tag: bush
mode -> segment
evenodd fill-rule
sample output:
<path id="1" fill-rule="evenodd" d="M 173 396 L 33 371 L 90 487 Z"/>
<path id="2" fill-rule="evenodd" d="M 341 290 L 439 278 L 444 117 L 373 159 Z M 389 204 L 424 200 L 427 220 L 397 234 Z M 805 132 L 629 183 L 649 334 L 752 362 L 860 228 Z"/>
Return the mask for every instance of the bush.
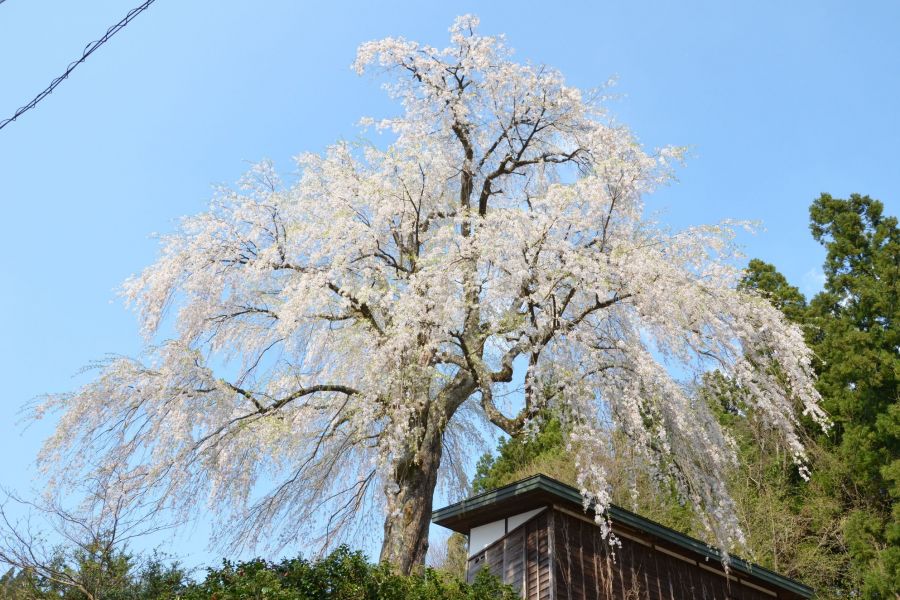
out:
<path id="1" fill-rule="evenodd" d="M 514 591 L 484 570 L 480 572 L 472 584 L 463 583 L 451 575 L 427 567 L 409 576 L 398 575 L 388 564 L 376 565 L 369 563 L 360 551 L 353 552 L 343 545 L 324 559 L 312 561 L 299 558 L 272 563 L 258 559 L 235 564 L 225 560 L 221 569 L 209 569 L 204 582 L 188 585 L 181 597 L 185 600 L 394 600 L 510 600 L 519 598 Z"/>

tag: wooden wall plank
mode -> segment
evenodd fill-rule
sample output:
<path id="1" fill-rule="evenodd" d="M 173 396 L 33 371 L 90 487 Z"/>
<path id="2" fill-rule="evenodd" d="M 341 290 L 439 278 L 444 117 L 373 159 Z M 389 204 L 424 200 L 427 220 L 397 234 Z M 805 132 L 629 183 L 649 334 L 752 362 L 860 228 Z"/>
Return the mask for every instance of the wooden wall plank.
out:
<path id="1" fill-rule="evenodd" d="M 744 585 L 735 578 L 727 578 L 718 566 L 699 563 L 671 551 L 657 549 L 648 541 L 619 536 L 620 545 L 613 546 L 601 536 L 600 528 L 591 521 L 556 510 L 547 510 L 514 530 L 469 560 L 467 577 L 471 581 L 479 569 L 486 567 L 517 589 L 526 600 L 695 600 L 771 600 L 773 592 Z"/>

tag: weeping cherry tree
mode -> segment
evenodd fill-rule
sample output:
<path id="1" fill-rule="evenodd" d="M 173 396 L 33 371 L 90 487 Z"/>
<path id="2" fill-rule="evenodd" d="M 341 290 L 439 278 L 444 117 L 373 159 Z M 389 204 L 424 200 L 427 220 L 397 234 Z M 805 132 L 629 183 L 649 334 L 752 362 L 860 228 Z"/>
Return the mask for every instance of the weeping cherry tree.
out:
<path id="1" fill-rule="evenodd" d="M 525 435 L 537 414 L 553 403 L 572 418 L 569 440 L 585 496 L 602 509 L 610 500 L 606 474 L 593 457 L 609 451 L 611 430 L 625 435 L 641 467 L 670 482 L 703 513 L 711 538 L 724 549 L 742 540 L 724 479 L 735 460 L 732 444 L 706 406 L 691 393 L 690 379 L 715 367 L 745 395 L 803 469 L 804 451 L 797 429 L 800 412 L 825 425 L 802 334 L 765 300 L 741 288 L 733 223 L 673 232 L 643 217 L 642 196 L 669 180 L 679 149 L 644 150 L 628 129 L 613 122 L 602 106 L 603 96 L 570 87 L 555 69 L 514 62 L 502 39 L 477 33 L 478 19 L 467 15 L 452 25 L 450 47 L 440 49 L 394 37 L 361 45 L 353 68 L 387 79 L 387 89 L 403 108 L 399 117 L 362 123 L 383 133 L 382 145 L 338 143 L 322 154 L 301 155 L 296 179 L 282 183 L 269 163 L 258 164 L 236 187 L 219 191 L 206 212 L 185 219 L 177 232 L 163 238 L 159 260 L 124 285 L 123 295 L 138 313 L 148 342 L 140 358 L 117 357 L 104 362 L 95 378 L 75 393 L 47 397 L 34 410 L 59 413 L 59 424 L 39 458 L 59 486 L 88 472 L 124 471 L 160 508 L 189 514 L 212 509 L 233 542 L 288 544 L 311 535 L 329 545 L 351 530 L 361 514 L 384 517 L 382 556 L 406 572 L 424 560 L 435 486 L 459 479 L 461 461 L 454 458 L 478 432 L 494 426 L 511 436 Z"/>

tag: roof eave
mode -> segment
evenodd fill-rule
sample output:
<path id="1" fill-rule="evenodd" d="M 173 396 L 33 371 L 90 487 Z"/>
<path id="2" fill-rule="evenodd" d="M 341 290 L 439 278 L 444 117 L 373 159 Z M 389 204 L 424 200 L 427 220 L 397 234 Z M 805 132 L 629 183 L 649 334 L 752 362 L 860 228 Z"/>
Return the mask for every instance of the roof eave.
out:
<path id="1" fill-rule="evenodd" d="M 515 498 L 537 501 L 545 499 L 564 502 L 583 507 L 582 495 L 575 488 L 544 475 L 536 475 L 487 492 L 434 511 L 432 522 L 458 532 L 466 534 L 475 526 L 491 521 L 491 507 Z M 690 537 L 617 506 L 610 505 L 608 513 L 613 523 L 619 523 L 696 553 L 706 558 L 721 561 L 720 552 L 701 541 Z M 813 597 L 812 588 L 760 566 L 753 564 L 733 555 L 729 555 L 729 563 L 735 570 L 806 598 Z"/>

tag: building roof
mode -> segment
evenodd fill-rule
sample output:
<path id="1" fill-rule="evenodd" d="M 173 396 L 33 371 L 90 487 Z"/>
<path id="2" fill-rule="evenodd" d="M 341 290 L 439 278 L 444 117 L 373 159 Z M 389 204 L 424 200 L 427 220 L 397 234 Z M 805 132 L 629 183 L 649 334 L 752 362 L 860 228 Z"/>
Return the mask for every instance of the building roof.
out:
<path id="1" fill-rule="evenodd" d="M 500 488 L 482 493 L 462 501 L 434 511 L 432 521 L 437 524 L 467 535 L 472 528 L 518 513 L 545 506 L 555 506 L 584 513 L 583 497 L 577 489 L 544 475 L 535 475 Z M 607 513 L 617 533 L 623 529 L 634 532 L 662 543 L 664 547 L 685 550 L 702 560 L 721 563 L 721 552 L 710 545 L 617 506 L 610 504 Z M 799 582 L 744 560 L 734 555 L 729 555 L 729 566 L 733 571 L 790 592 L 804 598 L 812 597 L 813 589 Z"/>

